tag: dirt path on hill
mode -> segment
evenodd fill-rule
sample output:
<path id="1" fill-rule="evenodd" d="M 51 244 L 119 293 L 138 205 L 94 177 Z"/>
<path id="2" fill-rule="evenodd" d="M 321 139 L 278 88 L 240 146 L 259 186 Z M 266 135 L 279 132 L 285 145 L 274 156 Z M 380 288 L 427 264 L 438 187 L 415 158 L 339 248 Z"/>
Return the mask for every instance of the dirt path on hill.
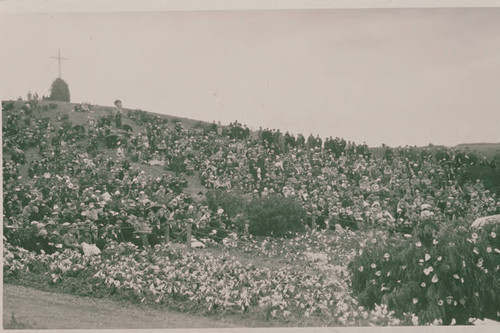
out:
<path id="1" fill-rule="evenodd" d="M 124 302 L 113 301 L 105 299 L 87 298 L 65 294 L 42 291 L 15 285 L 3 284 L 3 327 L 10 328 L 13 313 L 17 322 L 27 325 L 29 329 L 98 329 L 145 328 L 149 329 L 160 328 L 201 328 L 236 327 L 249 324 L 248 323 L 222 322 L 212 318 L 148 308 L 144 306 L 128 304 Z"/>

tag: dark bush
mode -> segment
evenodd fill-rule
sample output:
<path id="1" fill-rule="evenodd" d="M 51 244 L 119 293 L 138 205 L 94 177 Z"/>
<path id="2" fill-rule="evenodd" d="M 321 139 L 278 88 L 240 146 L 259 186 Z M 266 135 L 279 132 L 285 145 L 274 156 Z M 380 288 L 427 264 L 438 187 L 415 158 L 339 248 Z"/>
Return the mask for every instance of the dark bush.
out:
<path id="1" fill-rule="evenodd" d="M 50 109 L 57 109 L 58 108 L 58 104 L 52 103 L 49 104 Z"/>
<path id="2" fill-rule="evenodd" d="M 58 101 L 69 102 L 70 100 L 70 94 L 68 85 L 65 81 L 60 78 L 58 78 L 52 83 L 51 90 L 51 94 L 48 99 L 54 101 Z"/>
<path id="3" fill-rule="evenodd" d="M 276 195 L 266 197 L 253 199 L 248 205 L 246 211 L 249 224 L 249 232 L 254 235 L 261 236 L 268 236 L 281 237 L 292 233 L 299 232 L 304 230 L 304 222 L 306 218 L 306 212 L 299 203 L 292 199 Z"/>
<path id="4" fill-rule="evenodd" d="M 218 208 L 221 207 L 227 215 L 231 218 L 235 217 L 239 214 L 244 212 L 247 203 L 244 197 L 235 193 L 231 192 L 224 191 L 218 190 L 211 190 L 206 193 L 206 204 L 213 212 L 217 212 Z"/>
<path id="5" fill-rule="evenodd" d="M 500 166 L 492 163 L 492 165 L 475 165 L 467 168 L 465 176 L 472 181 L 480 179 L 484 185 L 486 189 L 490 190 L 500 195 Z"/>
<path id="6" fill-rule="evenodd" d="M 14 229 L 7 233 L 6 237 L 10 244 L 14 246 L 19 246 L 27 250 L 31 251 L 35 251 L 41 249 L 38 245 L 39 239 L 36 228 L 23 228 L 19 229 Z"/>
<path id="7" fill-rule="evenodd" d="M 394 310 L 401 319 L 404 313 L 413 313 L 418 316 L 421 324 L 431 323 L 436 319 L 441 319 L 444 324 L 450 324 L 454 318 L 458 324 L 466 324 L 469 318 L 485 318 L 500 319 L 500 295 L 496 291 L 500 290 L 500 225 L 492 226 L 478 230 L 470 230 L 463 226 L 458 227 L 450 224 L 437 233 L 435 238 L 428 243 L 417 237 L 418 229 L 412 238 L 394 245 L 375 244 L 368 247 L 349 264 L 352 280 L 353 291 L 361 305 L 372 308 L 377 304 L 387 304 L 389 309 Z M 421 235 L 429 236 L 429 225 Z"/>

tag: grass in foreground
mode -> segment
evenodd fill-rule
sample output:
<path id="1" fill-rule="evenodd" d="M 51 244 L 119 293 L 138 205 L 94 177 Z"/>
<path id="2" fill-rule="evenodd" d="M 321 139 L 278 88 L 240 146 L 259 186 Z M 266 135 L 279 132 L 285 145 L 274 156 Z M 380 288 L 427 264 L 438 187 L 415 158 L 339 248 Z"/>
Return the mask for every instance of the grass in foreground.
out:
<path id="1" fill-rule="evenodd" d="M 6 323 L 4 323 L 4 329 L 32 329 L 36 327 L 36 323 L 30 323 L 25 321 L 19 320 L 16 318 L 14 313 L 12 313 L 11 316 L 10 321 Z"/>

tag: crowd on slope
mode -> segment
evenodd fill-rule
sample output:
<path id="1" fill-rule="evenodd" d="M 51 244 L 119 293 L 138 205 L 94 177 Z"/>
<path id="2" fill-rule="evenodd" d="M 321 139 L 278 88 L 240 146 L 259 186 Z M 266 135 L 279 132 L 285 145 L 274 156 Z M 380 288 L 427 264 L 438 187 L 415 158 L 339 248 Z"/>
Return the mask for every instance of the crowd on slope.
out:
<path id="1" fill-rule="evenodd" d="M 187 221 L 197 230 L 207 230 L 214 239 L 221 240 L 234 223 L 221 208 L 211 210 L 201 201 L 182 192 L 187 185 L 186 176 L 199 175 L 201 184 L 208 189 L 219 189 L 251 196 L 281 195 L 294 198 L 309 212 L 309 225 L 313 219 L 319 227 L 324 228 L 337 224 L 354 229 L 376 227 L 407 230 L 423 219 L 450 219 L 466 216 L 475 217 L 500 213 L 500 202 L 495 194 L 485 190 L 481 182 L 463 179 L 462 172 L 468 165 L 490 163 L 471 154 L 445 149 L 434 152 L 410 147 L 393 149 L 386 148 L 382 157 L 375 157 L 365 144 L 359 145 L 337 138 L 306 137 L 263 128 L 253 135 L 247 127 L 235 122 L 225 127 L 213 124 L 185 129 L 181 122 L 169 122 L 164 118 L 141 111 L 128 111 L 126 118 L 121 107 L 108 115 L 99 118 L 92 112 L 85 123 L 74 126 L 71 121 L 48 117 L 39 104 L 30 102 L 21 109 L 4 114 L 3 130 L 4 222 L 8 236 L 24 237 L 18 230 L 27 230 L 38 238 L 36 242 L 24 245 L 34 250 L 54 251 L 61 246 L 76 247 L 83 242 L 104 245 L 107 240 L 130 241 L 147 234 L 150 243 L 154 244 L 163 236 L 166 224 L 180 233 Z M 147 173 L 149 166 L 160 166 L 165 171 L 155 178 Z M 125 122 L 140 128 L 135 134 Z M 36 157 L 27 161 L 26 152 Z M 23 178 L 21 168 L 28 170 Z"/>

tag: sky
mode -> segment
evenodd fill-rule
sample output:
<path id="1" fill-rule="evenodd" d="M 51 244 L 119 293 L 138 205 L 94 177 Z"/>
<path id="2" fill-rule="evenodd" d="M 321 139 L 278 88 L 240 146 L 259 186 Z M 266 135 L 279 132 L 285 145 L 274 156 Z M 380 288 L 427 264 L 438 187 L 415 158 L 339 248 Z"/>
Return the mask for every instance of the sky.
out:
<path id="1" fill-rule="evenodd" d="M 120 99 L 124 107 L 227 124 L 236 120 L 254 129 L 261 127 L 296 133 L 338 137 L 372 146 L 388 145 L 393 146 L 440 144 L 451 146 L 462 143 L 500 141 L 500 8 L 449 9 L 357 9 L 139 12 L 75 13 L 22 12 L 3 15 L 0 25 L 2 40 L 0 90 L 3 98 L 14 99 L 30 91 L 48 95 L 51 83 L 58 75 L 56 56 L 59 48 L 66 59 L 62 64 L 62 78 L 69 84 L 72 102 L 87 102 L 100 105 L 113 105 L 114 100 Z"/>

